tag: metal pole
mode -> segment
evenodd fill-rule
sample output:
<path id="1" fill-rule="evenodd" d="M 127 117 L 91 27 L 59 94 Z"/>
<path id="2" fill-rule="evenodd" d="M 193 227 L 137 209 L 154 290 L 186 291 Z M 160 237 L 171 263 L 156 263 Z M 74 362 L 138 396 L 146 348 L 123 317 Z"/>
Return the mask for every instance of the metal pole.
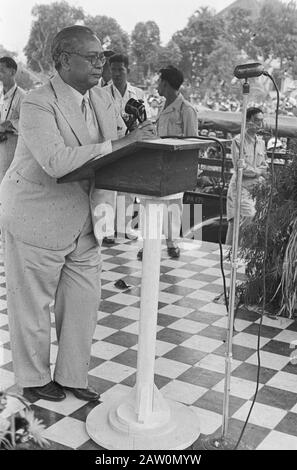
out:
<path id="1" fill-rule="evenodd" d="M 240 142 L 240 148 L 239 159 L 236 171 L 236 194 L 235 209 L 233 231 L 231 262 L 231 269 L 230 290 L 228 314 L 227 340 L 226 349 L 225 372 L 224 400 L 223 409 L 222 439 L 225 440 L 228 430 L 229 408 L 230 383 L 231 377 L 232 344 L 234 317 L 236 290 L 236 276 L 238 264 L 237 254 L 238 248 L 239 231 L 240 223 L 241 189 L 242 191 L 242 179 L 244 164 L 244 153 L 243 155 L 246 123 L 246 113 L 249 90 L 249 85 L 246 79 L 243 85 L 243 99 L 242 118 Z"/>

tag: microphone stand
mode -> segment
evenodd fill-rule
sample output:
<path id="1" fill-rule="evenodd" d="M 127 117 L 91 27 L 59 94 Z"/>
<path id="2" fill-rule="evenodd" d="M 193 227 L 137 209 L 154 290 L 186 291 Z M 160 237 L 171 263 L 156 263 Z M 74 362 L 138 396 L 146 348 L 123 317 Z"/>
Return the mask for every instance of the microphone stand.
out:
<path id="1" fill-rule="evenodd" d="M 246 114 L 249 91 L 250 87 L 246 77 L 243 86 L 243 101 L 239 159 L 236 171 L 236 196 L 232 243 L 231 266 L 230 291 L 229 299 L 227 337 L 226 349 L 225 372 L 224 398 L 223 407 L 223 413 L 222 434 L 218 437 L 211 437 L 205 438 L 202 443 L 204 448 L 208 450 L 231 450 L 235 448 L 235 442 L 227 437 L 229 414 L 229 402 L 231 375 L 232 349 L 232 345 L 234 321 L 236 292 L 236 277 L 238 265 L 238 261 L 237 257 L 240 222 L 240 214 L 242 182 L 244 163 L 244 157 L 243 153 L 246 124 Z M 245 447 L 241 443 L 241 448 Z"/>

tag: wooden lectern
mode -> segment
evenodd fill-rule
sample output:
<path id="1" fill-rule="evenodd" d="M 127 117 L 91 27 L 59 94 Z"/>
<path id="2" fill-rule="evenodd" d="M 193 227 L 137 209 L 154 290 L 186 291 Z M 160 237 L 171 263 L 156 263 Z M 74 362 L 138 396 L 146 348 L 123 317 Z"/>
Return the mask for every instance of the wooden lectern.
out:
<path id="1" fill-rule="evenodd" d="M 123 450 L 176 450 L 188 448 L 199 437 L 199 425 L 196 413 L 183 404 L 164 398 L 154 384 L 154 370 L 158 307 L 163 207 L 162 201 L 177 193 L 196 187 L 198 150 L 210 145 L 210 141 L 201 141 L 194 139 L 158 139 L 135 143 L 84 165 L 80 168 L 58 180 L 63 183 L 89 178 L 95 178 L 95 184 L 97 188 L 141 194 L 144 201 L 143 255 L 138 349 L 137 362 L 136 384 L 130 393 L 117 398 L 108 398 L 89 413 L 86 422 L 87 432 L 94 441 L 106 449 Z"/>

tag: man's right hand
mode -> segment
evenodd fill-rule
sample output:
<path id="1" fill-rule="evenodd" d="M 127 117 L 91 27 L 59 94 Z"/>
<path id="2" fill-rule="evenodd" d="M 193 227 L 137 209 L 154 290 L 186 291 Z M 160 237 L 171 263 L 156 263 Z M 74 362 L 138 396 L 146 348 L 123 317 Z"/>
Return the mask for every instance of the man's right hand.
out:
<path id="1" fill-rule="evenodd" d="M 133 141 L 141 141 L 155 139 L 157 138 L 155 127 L 150 120 L 146 120 L 138 126 L 135 130 L 131 132 L 131 138 L 133 135 Z"/>
<path id="2" fill-rule="evenodd" d="M 158 138 L 156 134 L 155 126 L 148 120 L 147 120 L 141 124 L 134 130 L 125 136 L 117 140 L 112 141 L 112 151 L 115 151 L 126 146 L 135 142 L 156 139 Z"/>

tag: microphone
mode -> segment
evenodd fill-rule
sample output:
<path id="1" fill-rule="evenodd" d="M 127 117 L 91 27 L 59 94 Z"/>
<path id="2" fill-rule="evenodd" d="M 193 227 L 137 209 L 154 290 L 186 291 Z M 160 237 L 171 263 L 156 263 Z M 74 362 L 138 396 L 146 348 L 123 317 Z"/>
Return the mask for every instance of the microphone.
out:
<path id="1" fill-rule="evenodd" d="M 266 72 L 264 71 L 264 67 L 262 64 L 258 63 L 247 63 L 249 64 L 244 64 L 236 66 L 234 70 L 234 76 L 239 79 L 244 79 L 261 76 L 263 73 L 265 76 Z"/>

